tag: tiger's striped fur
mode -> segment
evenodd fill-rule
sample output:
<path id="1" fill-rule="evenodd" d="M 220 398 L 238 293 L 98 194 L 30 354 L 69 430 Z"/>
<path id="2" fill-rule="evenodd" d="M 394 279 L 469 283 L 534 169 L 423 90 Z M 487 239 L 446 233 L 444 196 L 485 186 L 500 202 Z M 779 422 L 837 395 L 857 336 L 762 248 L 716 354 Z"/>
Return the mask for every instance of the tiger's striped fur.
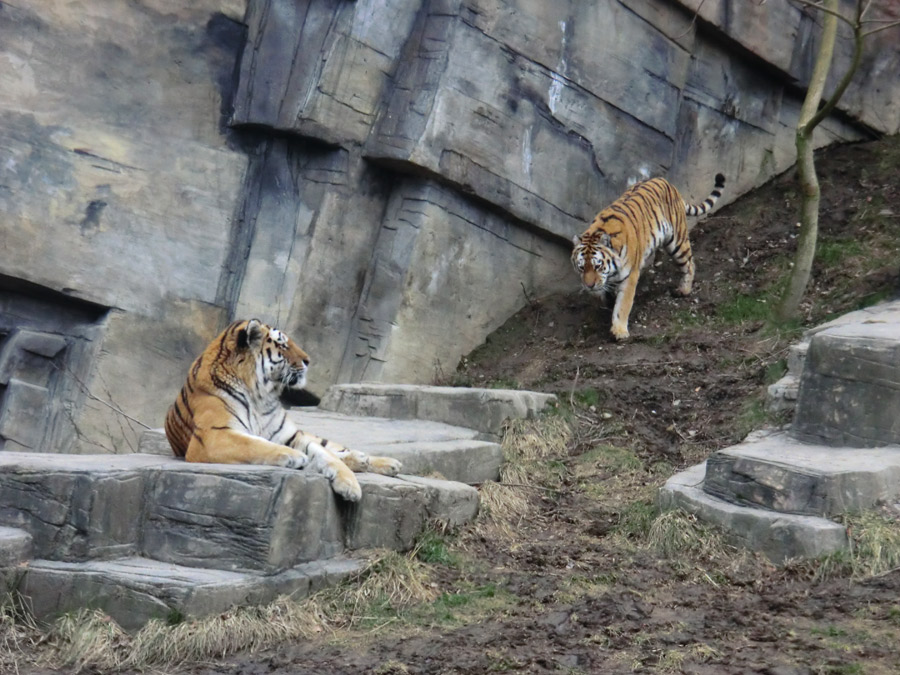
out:
<path id="1" fill-rule="evenodd" d="M 300 430 L 288 417 L 279 397 L 285 388 L 300 389 L 305 387 L 309 356 L 282 332 L 255 319 L 234 322 L 216 337 L 192 365 L 180 394 L 167 413 L 165 431 L 174 454 L 192 462 L 262 464 L 317 471 L 329 479 L 335 492 L 349 501 L 358 501 L 362 494 L 353 471 L 369 471 L 395 476 L 401 468 L 400 462 L 391 458 L 370 456 Z"/>
<path id="2" fill-rule="evenodd" d="M 675 293 L 686 297 L 691 292 L 695 270 L 689 237 L 686 216 L 703 215 L 710 211 L 720 197 L 726 178 L 717 173 L 712 193 L 699 205 L 687 204 L 681 197 L 676 188 L 663 178 L 654 178 L 633 185 L 617 200 L 598 214 L 583 235 L 573 237 L 574 248 L 571 259 L 585 289 L 596 295 L 616 292 L 611 331 L 615 339 L 622 340 L 629 337 L 628 322 L 641 270 L 651 259 L 658 248 L 663 247 L 682 270 L 682 279 Z"/>

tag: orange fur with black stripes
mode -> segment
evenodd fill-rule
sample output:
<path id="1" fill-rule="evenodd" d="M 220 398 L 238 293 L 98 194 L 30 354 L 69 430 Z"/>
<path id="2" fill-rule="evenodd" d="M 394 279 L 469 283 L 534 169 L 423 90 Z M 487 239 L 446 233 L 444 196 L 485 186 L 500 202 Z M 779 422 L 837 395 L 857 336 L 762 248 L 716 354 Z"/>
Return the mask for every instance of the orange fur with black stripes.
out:
<path id="1" fill-rule="evenodd" d="M 596 295 L 616 294 L 612 318 L 611 332 L 615 339 L 622 340 L 629 337 L 628 322 L 641 270 L 652 258 L 655 251 L 662 246 L 681 269 L 683 275 L 675 293 L 686 297 L 691 292 L 695 270 L 689 237 L 686 216 L 704 215 L 712 208 L 720 196 L 726 180 L 722 174 L 716 174 L 714 190 L 700 205 L 690 205 L 684 201 L 675 187 L 663 178 L 654 178 L 633 185 L 617 200 L 598 214 L 584 233 L 573 238 L 574 247 L 571 259 L 585 289 Z"/>
<path id="2" fill-rule="evenodd" d="M 329 479 L 335 492 L 349 501 L 359 501 L 362 491 L 353 471 L 371 471 L 387 475 L 397 475 L 402 465 L 392 458 L 370 456 L 300 430 L 287 415 L 279 397 L 285 388 L 303 389 L 310 361 L 307 354 L 282 332 L 255 319 L 234 322 L 215 338 L 193 364 L 181 392 L 167 414 L 165 428 L 167 437 L 175 455 L 193 462 L 259 464 L 309 470 L 321 473 Z"/>

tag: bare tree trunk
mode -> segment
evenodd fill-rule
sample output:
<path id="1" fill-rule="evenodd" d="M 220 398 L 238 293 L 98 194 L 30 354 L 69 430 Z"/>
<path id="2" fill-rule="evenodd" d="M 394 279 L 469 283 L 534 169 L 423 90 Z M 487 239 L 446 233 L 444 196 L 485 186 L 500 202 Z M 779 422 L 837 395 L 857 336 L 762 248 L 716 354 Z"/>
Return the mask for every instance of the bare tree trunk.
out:
<path id="1" fill-rule="evenodd" d="M 825 13 L 822 38 L 807 93 L 802 106 L 796 135 L 797 163 L 801 197 L 800 229 L 796 256 L 788 283 L 776 312 L 776 319 L 783 321 L 797 317 L 800 302 L 810 279 L 817 241 L 820 188 L 815 168 L 813 149 L 813 131 L 821 118 L 816 113 L 823 94 L 833 55 L 838 20 L 836 14 L 839 0 L 827 0 L 824 4 Z"/>

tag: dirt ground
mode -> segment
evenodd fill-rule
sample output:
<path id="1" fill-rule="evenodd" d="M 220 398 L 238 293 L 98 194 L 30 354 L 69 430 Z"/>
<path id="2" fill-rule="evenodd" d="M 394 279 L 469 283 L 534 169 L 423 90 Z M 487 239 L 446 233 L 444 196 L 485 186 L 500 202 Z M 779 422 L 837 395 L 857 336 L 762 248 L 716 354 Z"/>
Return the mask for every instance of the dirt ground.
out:
<path id="1" fill-rule="evenodd" d="M 516 525 L 513 538 L 469 531 L 449 537 L 450 560 L 429 563 L 430 582 L 447 607 L 446 616 L 404 621 L 404 609 L 364 627 L 176 671 L 194 674 L 383 673 L 605 673 L 658 672 L 720 674 L 900 673 L 900 571 L 860 581 L 840 576 L 820 579 L 811 565 L 776 568 L 755 555 L 664 554 L 640 543 L 653 514 L 653 494 L 668 476 L 741 439 L 751 428 L 785 422 L 764 412 L 764 388 L 783 373 L 786 348 L 804 327 L 898 293 L 900 278 L 900 138 L 835 148 L 818 156 L 823 195 L 819 256 L 800 324 L 776 329 L 765 323 L 794 250 L 798 204 L 792 174 L 786 174 L 699 223 L 692 233 L 698 274 L 691 299 L 670 297 L 676 278 L 675 266 L 661 255 L 641 285 L 631 319 L 631 340 L 618 345 L 609 338 L 610 313 L 578 289 L 573 271 L 573 294 L 534 300 L 463 361 L 449 380 L 458 385 L 516 387 L 557 393 L 569 408 L 574 434 L 563 455 L 553 459 L 558 470 L 552 486 L 520 486 L 532 510 Z M 477 609 L 468 614 L 461 605 L 478 596 Z"/>

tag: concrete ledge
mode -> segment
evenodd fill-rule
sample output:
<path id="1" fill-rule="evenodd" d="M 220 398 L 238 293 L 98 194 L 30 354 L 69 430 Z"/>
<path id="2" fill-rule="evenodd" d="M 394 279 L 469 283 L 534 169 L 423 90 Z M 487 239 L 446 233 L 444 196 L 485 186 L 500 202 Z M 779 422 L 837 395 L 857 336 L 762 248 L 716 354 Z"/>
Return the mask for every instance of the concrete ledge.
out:
<path id="1" fill-rule="evenodd" d="M 660 508 L 667 510 L 679 508 L 695 515 L 702 520 L 720 527 L 734 544 L 762 552 L 774 562 L 779 564 L 793 558 L 816 558 L 843 549 L 847 546 L 846 534 L 842 526 L 830 520 L 809 516 L 785 514 L 732 504 L 709 495 L 701 488 L 707 468 L 704 462 L 670 478 L 660 490 L 658 497 Z"/>
<path id="2" fill-rule="evenodd" d="M 265 604 L 285 594 L 299 599 L 325 586 L 333 584 L 361 570 L 366 561 L 344 558 L 304 564 L 272 576 L 185 567 L 137 557 L 114 560 L 79 563 L 39 560 L 33 562 L 25 573 L 20 589 L 38 620 L 50 620 L 60 614 L 85 607 L 102 609 L 127 630 L 136 630 L 152 619 L 169 620 L 176 617 L 198 617 L 222 612 L 239 605 Z"/>
<path id="3" fill-rule="evenodd" d="M 516 390 L 484 389 L 391 384 L 343 384 L 330 387 L 319 405 L 319 409 L 350 415 L 379 417 L 395 419 L 424 419 L 474 429 L 482 433 L 489 440 L 498 440 L 502 435 L 504 421 L 513 418 L 532 418 L 557 402 L 555 395 Z"/>
<path id="4" fill-rule="evenodd" d="M 825 447 L 803 443 L 782 432 L 765 435 L 715 453 L 707 461 L 703 490 L 712 496 L 741 505 L 754 506 L 785 513 L 831 517 L 849 512 L 858 512 L 872 508 L 880 501 L 896 500 L 900 494 L 900 446 L 869 449 Z"/>

